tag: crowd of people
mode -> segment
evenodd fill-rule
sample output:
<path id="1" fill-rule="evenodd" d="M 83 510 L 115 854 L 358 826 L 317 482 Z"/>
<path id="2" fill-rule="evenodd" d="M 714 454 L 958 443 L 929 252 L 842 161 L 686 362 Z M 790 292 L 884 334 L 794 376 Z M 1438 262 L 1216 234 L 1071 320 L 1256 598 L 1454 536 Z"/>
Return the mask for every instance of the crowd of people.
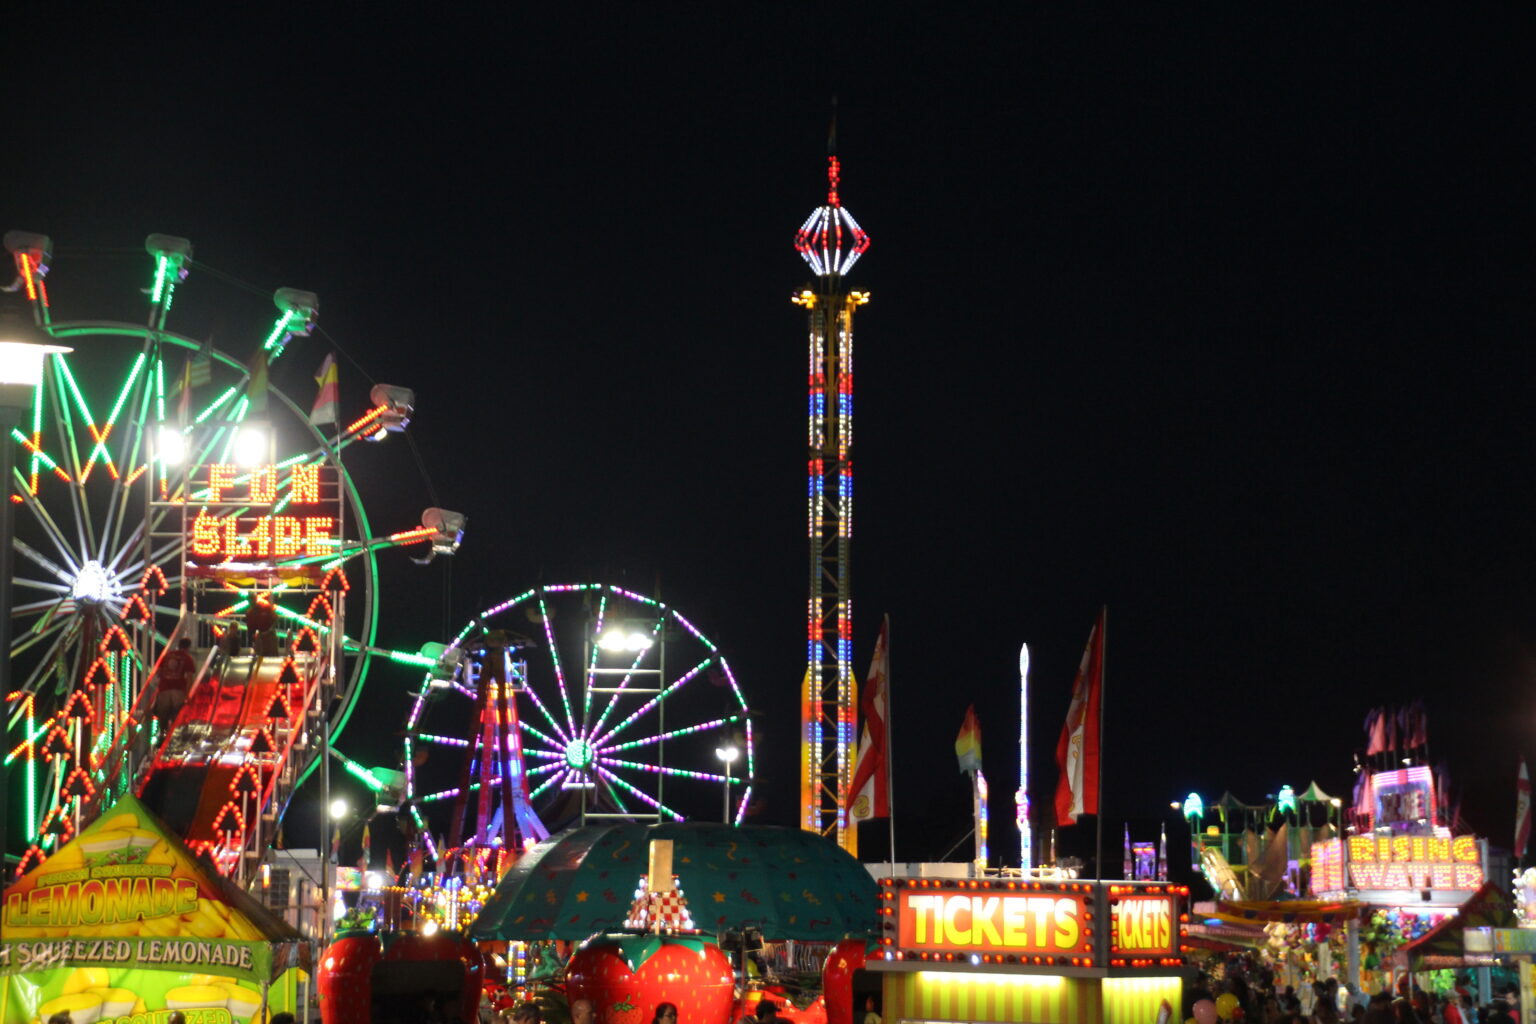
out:
<path id="1" fill-rule="evenodd" d="M 1475 1000 L 1470 979 L 1462 978 L 1450 993 L 1438 993 L 1415 987 L 1404 976 L 1395 993 L 1384 989 L 1372 993 L 1358 992 L 1333 977 L 1304 986 L 1277 985 L 1272 969 L 1258 962 L 1236 958 L 1224 965 L 1218 981 L 1203 973 L 1185 992 L 1185 1020 L 1201 1024 L 1350 1024 L 1520 1024 L 1518 992 L 1512 985 L 1500 990 L 1491 1001 L 1480 1004 Z"/>

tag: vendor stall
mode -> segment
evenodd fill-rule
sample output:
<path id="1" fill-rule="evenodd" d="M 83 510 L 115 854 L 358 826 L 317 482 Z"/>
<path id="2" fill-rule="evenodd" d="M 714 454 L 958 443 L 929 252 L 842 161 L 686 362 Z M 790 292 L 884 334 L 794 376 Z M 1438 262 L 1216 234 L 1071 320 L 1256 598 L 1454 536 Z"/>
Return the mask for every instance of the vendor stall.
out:
<path id="1" fill-rule="evenodd" d="M 881 898 L 884 931 L 881 953 L 866 966 L 882 975 L 883 1017 L 888 1022 L 1033 1022 L 1037 1024 L 1167 1024 L 1178 1011 L 1188 974 L 1182 947 L 1188 888 L 1163 884 L 1009 880 L 896 878 L 883 880 Z"/>
<path id="2" fill-rule="evenodd" d="M 112 1024 L 159 1019 L 153 1011 L 219 1011 L 202 1017 L 209 1022 L 263 1020 L 267 1009 L 293 1007 L 291 985 L 272 985 L 288 968 L 306 964 L 308 949 L 300 934 L 195 855 L 136 799 L 128 795 L 47 860 L 5 889 L 0 917 L 0 1024 L 25 1024 L 65 1010 L 76 1020 Z"/>

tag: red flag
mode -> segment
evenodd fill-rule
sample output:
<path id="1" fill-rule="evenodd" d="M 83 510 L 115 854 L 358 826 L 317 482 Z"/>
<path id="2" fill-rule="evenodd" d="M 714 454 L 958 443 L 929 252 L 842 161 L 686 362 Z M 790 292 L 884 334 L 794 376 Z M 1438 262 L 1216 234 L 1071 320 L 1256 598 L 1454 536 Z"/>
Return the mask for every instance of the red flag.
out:
<path id="1" fill-rule="evenodd" d="M 1055 803 L 1057 825 L 1075 824 L 1081 814 L 1097 814 L 1100 764 L 1100 701 L 1102 692 L 1106 611 L 1102 608 L 1081 660 L 1066 721 L 1058 742 L 1056 754 L 1060 774 Z"/>
<path id="2" fill-rule="evenodd" d="M 887 744 L 888 684 L 888 641 L 889 619 L 888 614 L 883 621 L 860 702 L 864 720 L 854 773 L 849 789 L 849 814 L 855 822 L 890 816 Z"/>
<path id="3" fill-rule="evenodd" d="M 1517 816 L 1516 821 L 1514 855 L 1517 865 L 1521 862 L 1529 842 L 1531 830 L 1531 784 L 1525 760 L 1522 756 L 1517 781 Z"/>
<path id="4" fill-rule="evenodd" d="M 1367 756 L 1373 756 L 1384 752 L 1388 749 L 1385 720 L 1386 714 L 1384 708 L 1374 708 L 1369 711 L 1366 717 L 1364 726 L 1368 739 L 1366 752 Z"/>

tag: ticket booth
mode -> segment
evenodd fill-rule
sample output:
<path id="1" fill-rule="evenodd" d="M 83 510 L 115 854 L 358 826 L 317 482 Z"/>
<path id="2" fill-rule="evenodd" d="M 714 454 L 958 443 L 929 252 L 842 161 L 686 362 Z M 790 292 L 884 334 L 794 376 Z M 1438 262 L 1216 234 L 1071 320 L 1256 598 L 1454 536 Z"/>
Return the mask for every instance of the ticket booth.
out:
<path id="1" fill-rule="evenodd" d="M 1192 973 L 1185 963 L 1183 939 L 1188 888 L 1161 883 L 895 878 L 881 881 L 882 950 L 867 966 L 882 978 L 882 1009 L 885 1022 L 1024 1022 L 1040 1024 L 1178 1024 L 1184 985 Z"/>

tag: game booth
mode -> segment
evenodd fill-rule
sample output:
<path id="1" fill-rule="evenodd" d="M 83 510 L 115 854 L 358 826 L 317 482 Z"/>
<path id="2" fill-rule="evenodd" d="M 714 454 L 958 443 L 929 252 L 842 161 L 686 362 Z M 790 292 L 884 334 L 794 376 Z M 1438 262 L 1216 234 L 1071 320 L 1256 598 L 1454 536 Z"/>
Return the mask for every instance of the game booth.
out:
<path id="1" fill-rule="evenodd" d="M 886 1022 L 1031 1022 L 1041 1024 L 1176 1024 L 1188 970 L 1182 952 L 1188 888 L 1166 884 L 980 879 L 893 878 L 882 881 L 881 908 L 885 926 L 880 949 L 865 966 L 882 977 L 882 1016 Z"/>
<path id="2" fill-rule="evenodd" d="M 307 967 L 308 946 L 298 932 L 198 858 L 134 797 L 128 796 L 4 890 L 0 924 L 0 1024 L 28 1024 L 67 1011 L 75 1024 L 149 1024 L 165 1020 L 167 1010 L 183 1010 L 189 1024 L 241 1024 L 266 1020 L 270 1011 L 295 1008 L 295 968 Z"/>

